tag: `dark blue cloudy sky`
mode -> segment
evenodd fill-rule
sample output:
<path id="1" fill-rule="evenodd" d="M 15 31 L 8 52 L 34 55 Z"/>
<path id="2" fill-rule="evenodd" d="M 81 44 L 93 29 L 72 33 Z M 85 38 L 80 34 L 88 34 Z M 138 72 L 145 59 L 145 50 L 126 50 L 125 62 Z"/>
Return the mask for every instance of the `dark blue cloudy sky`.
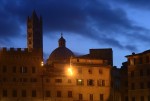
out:
<path id="1" fill-rule="evenodd" d="M 67 42 L 67 47 L 76 53 L 81 54 L 87 54 L 91 48 L 113 48 L 114 58 L 114 65 L 121 66 L 122 62 L 126 61 L 125 55 L 129 55 L 133 52 L 137 53 L 146 50 L 150 49 L 150 9 L 150 0 L 0 0 L 0 47 L 16 47 L 14 48 L 20 47 L 22 48 L 26 47 L 26 22 L 27 16 L 31 15 L 33 10 L 36 10 L 38 16 L 42 15 L 43 19 L 44 48 L 45 57 L 48 57 L 53 50 L 58 47 L 58 40 L 62 31 L 64 36 Z"/>

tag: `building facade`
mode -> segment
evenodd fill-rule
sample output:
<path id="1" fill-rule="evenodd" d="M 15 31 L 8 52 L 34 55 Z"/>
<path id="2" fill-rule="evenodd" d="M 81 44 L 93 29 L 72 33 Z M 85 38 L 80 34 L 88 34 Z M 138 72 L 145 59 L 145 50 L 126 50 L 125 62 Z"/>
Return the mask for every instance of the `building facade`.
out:
<path id="1" fill-rule="evenodd" d="M 127 101 L 150 101 L 150 77 L 149 79 L 150 73 L 150 50 L 148 50 L 141 53 L 137 53 L 139 54 L 132 53 L 132 55 L 130 55 L 126 56 L 128 60 L 128 98 L 125 98 L 129 100 Z"/>

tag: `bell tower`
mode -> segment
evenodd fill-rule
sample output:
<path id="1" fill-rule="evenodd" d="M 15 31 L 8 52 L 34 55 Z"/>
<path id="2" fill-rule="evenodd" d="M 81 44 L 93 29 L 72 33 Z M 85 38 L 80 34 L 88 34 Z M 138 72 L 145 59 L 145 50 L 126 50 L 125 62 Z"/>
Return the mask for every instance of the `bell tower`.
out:
<path id="1" fill-rule="evenodd" d="M 28 16 L 27 23 L 27 46 L 29 51 L 36 50 L 34 49 L 39 50 L 41 50 L 43 53 L 43 33 L 42 29 L 43 31 L 42 26 L 42 17 L 40 17 L 42 16 L 38 17 L 35 11 L 34 10 L 31 17 Z"/>

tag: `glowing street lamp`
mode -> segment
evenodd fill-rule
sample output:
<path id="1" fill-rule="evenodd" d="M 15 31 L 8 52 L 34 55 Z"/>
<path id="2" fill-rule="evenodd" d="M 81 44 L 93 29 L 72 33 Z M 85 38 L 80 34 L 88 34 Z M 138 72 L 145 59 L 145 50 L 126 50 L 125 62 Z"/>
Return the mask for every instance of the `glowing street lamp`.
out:
<path id="1" fill-rule="evenodd" d="M 44 62 L 42 60 L 41 64 L 42 68 L 44 66 Z"/>
<path id="2" fill-rule="evenodd" d="M 67 71 L 69 76 L 72 76 L 73 74 L 73 70 L 70 66 Z"/>

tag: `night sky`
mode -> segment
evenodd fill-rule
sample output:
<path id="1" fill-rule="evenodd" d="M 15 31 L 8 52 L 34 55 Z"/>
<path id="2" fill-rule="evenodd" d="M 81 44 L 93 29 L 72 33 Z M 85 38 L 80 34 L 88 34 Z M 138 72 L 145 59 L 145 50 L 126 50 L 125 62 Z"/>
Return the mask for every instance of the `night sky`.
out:
<path id="1" fill-rule="evenodd" d="M 26 34 L 26 28 L 27 16 L 31 16 L 34 9 L 38 16 L 42 15 L 43 19 L 44 49 L 44 55 L 46 59 L 54 49 L 58 47 L 58 40 L 60 36 L 61 31 L 67 42 L 67 47 L 73 51 L 74 53 L 79 55 L 84 54 L 88 54 L 90 48 L 112 48 L 114 57 L 114 65 L 121 67 L 122 62 L 126 61 L 125 55 L 129 55 L 133 52 L 138 53 L 150 49 L 150 0 L 0 0 L 0 47 L 6 47 L 23 48 L 27 47 Z"/>

